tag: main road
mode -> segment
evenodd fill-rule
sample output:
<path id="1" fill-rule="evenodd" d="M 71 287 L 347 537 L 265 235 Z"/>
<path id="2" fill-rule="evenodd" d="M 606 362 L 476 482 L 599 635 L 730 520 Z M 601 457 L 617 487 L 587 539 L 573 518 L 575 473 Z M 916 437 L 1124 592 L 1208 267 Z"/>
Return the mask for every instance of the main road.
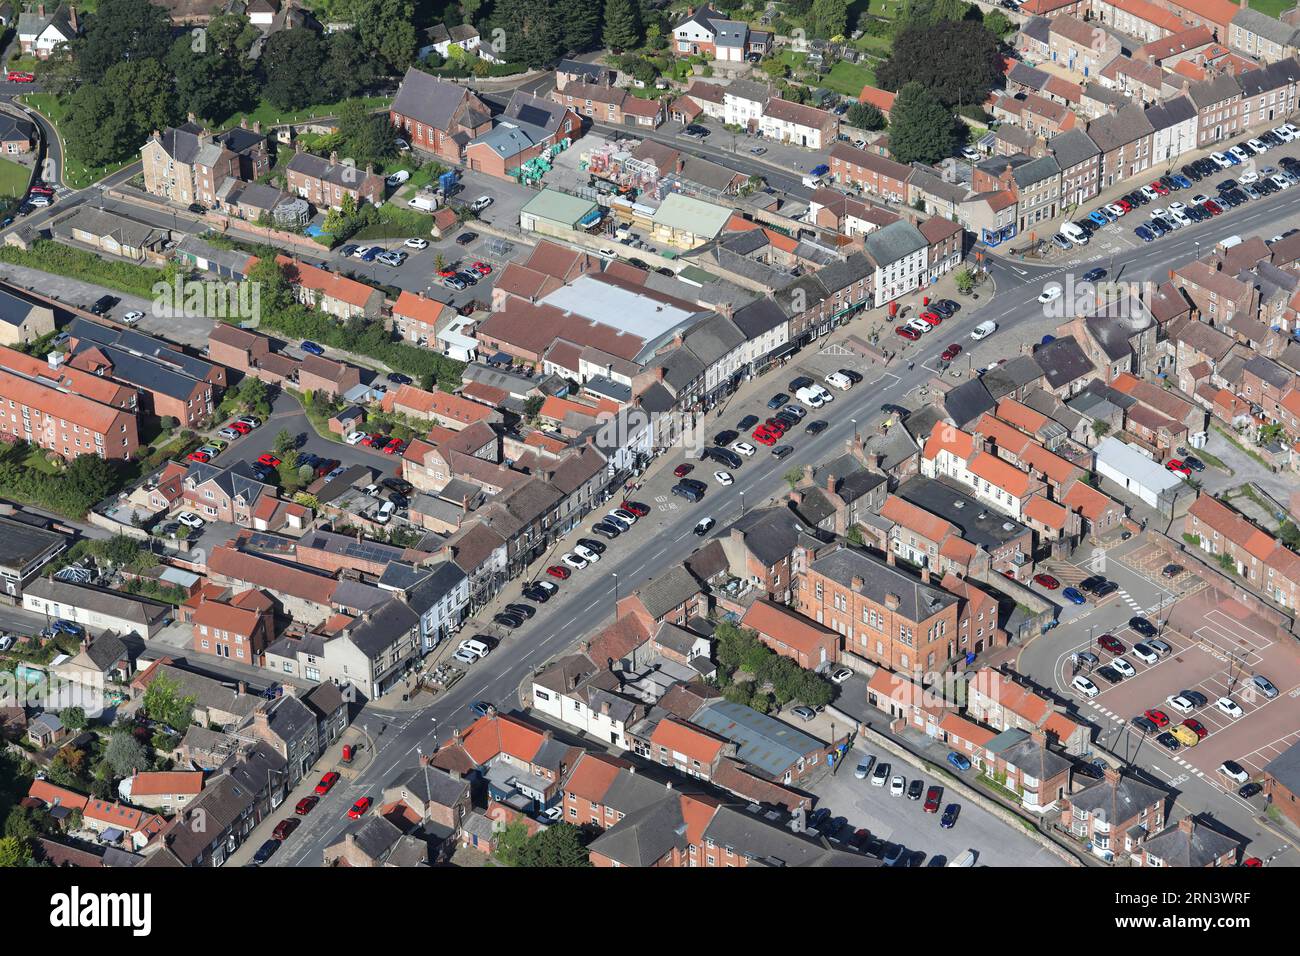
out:
<path id="1" fill-rule="evenodd" d="M 358 795 L 375 796 L 402 769 L 416 762 L 419 751 L 429 753 L 456 728 L 472 723 L 468 704 L 485 699 L 513 709 L 523 679 L 582 635 L 612 620 L 616 584 L 627 589 L 680 563 L 701 544 L 691 529 L 707 513 L 722 526 L 740 516 L 743 500 L 751 509 L 785 492 L 784 476 L 795 460 L 778 461 L 763 450 L 735 473 L 735 484 L 727 490 L 711 488 L 703 505 L 653 512 L 626 536 L 641 544 L 638 550 L 621 549 L 617 540 L 600 563 L 575 574 L 534 618 L 501 642 L 497 650 L 471 668 L 465 678 L 420 712 L 396 712 L 368 704 L 357 718 L 378 745 L 373 761 L 346 786 L 335 787 L 271 863 L 275 866 L 320 865 L 323 849 L 337 840 L 348 823 L 343 813 Z M 1168 270 L 1191 258 L 1198 240 L 1203 252 L 1233 233 L 1271 235 L 1300 219 L 1300 188 L 1267 198 L 1133 251 L 1123 264 L 1121 278 L 1159 282 Z M 1024 335 L 1029 324 L 1046 318 L 1037 297 L 1047 281 L 1060 281 L 1066 271 L 1081 273 L 1108 260 L 1078 264 L 1072 268 L 1032 266 L 995 257 L 985 257 L 998 289 L 944 324 L 944 340 L 964 340 L 975 325 L 990 318 L 999 323 L 998 338 Z M 869 380 L 842 394 L 821 414 L 831 422 L 827 430 L 814 438 L 797 429 L 797 462 L 817 463 L 837 452 L 854 432 L 878 415 L 881 403 L 909 404 L 908 396 L 924 386 L 930 372 L 906 367 L 907 352 L 886 371 L 879 366 L 860 367 Z M 749 383 L 724 406 L 725 422 L 710 414 L 705 429 L 730 428 L 743 413 L 763 411 L 766 394 L 783 386 L 784 378 L 768 377 Z M 668 453 L 652 467 L 646 483 L 667 489 L 666 469 L 685 459 L 681 450 Z M 515 596 L 520 583 L 514 582 L 505 590 Z"/>

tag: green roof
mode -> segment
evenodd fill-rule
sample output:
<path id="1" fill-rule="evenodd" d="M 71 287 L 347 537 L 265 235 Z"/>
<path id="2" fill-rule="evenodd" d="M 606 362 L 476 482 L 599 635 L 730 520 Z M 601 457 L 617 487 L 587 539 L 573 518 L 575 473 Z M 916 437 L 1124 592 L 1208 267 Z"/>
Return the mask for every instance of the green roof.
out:
<path id="1" fill-rule="evenodd" d="M 731 215 L 731 209 L 677 193 L 672 193 L 664 199 L 652 218 L 655 223 L 675 230 L 711 239 L 719 233 Z"/>
<path id="2" fill-rule="evenodd" d="M 543 190 L 522 208 L 521 216 L 526 214 L 535 216 L 539 218 L 571 225 L 575 224 L 595 208 L 597 203 L 548 188 Z"/>
<path id="3" fill-rule="evenodd" d="M 678 272 L 679 277 L 703 286 L 716 280 L 716 276 L 694 265 L 688 265 Z"/>

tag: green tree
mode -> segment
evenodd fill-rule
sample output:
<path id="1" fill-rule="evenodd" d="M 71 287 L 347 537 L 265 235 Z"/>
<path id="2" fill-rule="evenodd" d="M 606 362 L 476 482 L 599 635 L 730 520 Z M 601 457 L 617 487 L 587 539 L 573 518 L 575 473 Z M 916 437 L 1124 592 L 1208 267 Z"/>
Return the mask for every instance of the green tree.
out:
<path id="1" fill-rule="evenodd" d="M 281 429 L 277 434 L 274 440 L 274 447 L 277 454 L 282 457 L 288 452 L 296 447 L 297 438 L 286 429 Z"/>
<path id="2" fill-rule="evenodd" d="M 804 478 L 804 471 L 803 466 L 797 465 L 791 467 L 783 474 L 783 478 L 790 486 L 793 491 Z"/>
<path id="3" fill-rule="evenodd" d="M 0 839 L 0 867 L 23 867 L 28 865 L 32 859 L 30 847 L 26 841 L 18 837 L 8 836 Z"/>
<path id="4" fill-rule="evenodd" d="M 1017 25 L 999 10 L 993 10 L 983 16 L 983 27 L 995 37 L 1001 39 L 1009 35 L 1017 30 Z"/>
<path id="5" fill-rule="evenodd" d="M 341 31 L 330 35 L 326 39 L 326 49 L 320 76 L 329 100 L 338 101 L 357 96 L 375 81 L 375 62 L 368 53 L 354 31 Z"/>
<path id="6" fill-rule="evenodd" d="M 529 839 L 527 827 L 521 819 L 512 819 L 504 827 L 496 832 L 495 842 L 496 846 L 495 853 L 496 858 L 505 865 L 514 867 L 522 865 L 521 859 L 525 846 Z"/>
<path id="7" fill-rule="evenodd" d="M 601 17 L 601 5 L 595 0 L 555 0 L 553 5 L 560 25 L 560 34 L 564 52 L 580 53 L 589 49 L 595 44 L 600 33 Z"/>
<path id="8" fill-rule="evenodd" d="M 355 26 L 354 31 L 363 46 L 393 74 L 401 74 L 413 62 L 417 47 L 414 0 L 352 0 L 351 16 Z"/>
<path id="9" fill-rule="evenodd" d="M 46 59 L 37 61 L 35 71 L 37 79 L 43 90 L 61 98 L 70 95 L 80 85 L 80 68 L 75 58 L 72 45 L 63 44 L 54 48 Z"/>
<path id="10" fill-rule="evenodd" d="M 967 267 L 962 267 L 954 276 L 954 282 L 959 293 L 964 294 L 968 294 L 973 290 L 975 283 L 975 277 L 973 272 Z"/>
<path id="11" fill-rule="evenodd" d="M 113 66 L 125 63 L 138 63 L 148 59 L 163 60 L 171 45 L 171 28 L 167 11 L 147 0 L 100 0 L 94 16 L 88 17 L 83 36 L 71 43 L 83 82 L 96 83 L 105 77 Z M 110 90 L 119 95 L 126 92 L 125 88 L 110 86 Z"/>
<path id="12" fill-rule="evenodd" d="M 352 100 L 342 105 L 338 114 L 339 134 L 349 156 L 360 166 L 371 163 L 381 163 L 395 155 L 394 132 L 386 113 L 380 114 L 370 113 L 359 100 Z"/>
<path id="13" fill-rule="evenodd" d="M 887 126 L 884 114 L 874 105 L 867 103 L 858 103 L 851 106 L 845 116 L 849 126 L 868 131 L 877 131 L 882 130 Z"/>
<path id="14" fill-rule="evenodd" d="M 929 165 L 951 155 L 956 143 L 955 122 L 950 111 L 927 89 L 918 82 L 909 82 L 899 91 L 891 114 L 890 137 L 890 152 L 895 160 L 906 165 L 917 161 Z"/>
<path id="15" fill-rule="evenodd" d="M 178 113 L 191 113 L 218 123 L 233 113 L 252 109 L 256 103 L 256 89 L 249 64 L 236 49 L 220 49 L 210 43 L 203 52 L 195 52 L 191 35 L 187 33 L 176 39 L 165 65 L 173 73 Z"/>
<path id="16" fill-rule="evenodd" d="M 149 685 L 145 692 L 142 702 L 142 708 L 146 715 L 155 721 L 180 730 L 193 723 L 192 715 L 196 699 L 191 695 L 181 696 L 179 683 L 165 675 L 157 675 Z"/>
<path id="17" fill-rule="evenodd" d="M 590 867 L 589 853 L 582 842 L 580 829 L 568 823 L 558 823 L 538 832 L 528 839 L 520 849 L 517 865 L 529 868 Z"/>
<path id="18" fill-rule="evenodd" d="M 60 722 L 71 731 L 80 731 L 88 725 L 88 720 L 84 708 L 77 706 L 71 706 L 59 710 L 59 716 Z"/>
<path id="19" fill-rule="evenodd" d="M 148 768 L 149 762 L 145 749 L 130 731 L 116 731 L 110 737 L 104 752 L 104 761 L 115 777 L 126 778 L 141 770 Z"/>
<path id="20" fill-rule="evenodd" d="M 236 399 L 243 408 L 252 413 L 265 417 L 270 416 L 270 400 L 266 384 L 259 379 L 251 375 L 246 375 L 236 390 Z"/>
<path id="21" fill-rule="evenodd" d="M 1110 431 L 1110 426 L 1108 422 L 1098 419 L 1093 422 L 1092 429 L 1096 438 L 1101 439 Z"/>
<path id="22" fill-rule="evenodd" d="M 638 0 L 605 0 L 603 41 L 606 46 L 615 51 L 628 50 L 640 46 L 642 39 L 642 30 Z"/>
<path id="23" fill-rule="evenodd" d="M 998 40 L 980 23 L 968 20 L 945 21 L 931 24 L 909 23 L 896 34 L 891 55 L 876 71 L 877 83 L 885 89 L 899 91 L 909 82 L 921 83 L 946 107 L 977 106 L 1002 79 L 1002 63 Z"/>
<path id="24" fill-rule="evenodd" d="M 497 0 L 494 15 L 504 33 L 507 45 L 503 53 L 511 61 L 524 63 L 531 67 L 546 66 L 563 52 L 562 45 L 563 39 L 558 17 L 549 0 Z"/>
<path id="25" fill-rule="evenodd" d="M 275 107 L 286 110 L 300 109 L 312 103 L 319 92 L 320 75 L 324 60 L 324 43 L 317 34 L 310 30 L 285 30 L 272 33 L 264 45 L 259 62 L 263 79 L 263 92 L 267 100 Z"/>
<path id="26" fill-rule="evenodd" d="M 813 0 L 806 23 L 808 31 L 813 37 L 827 39 L 842 35 L 846 32 L 849 0 Z"/>
<path id="27" fill-rule="evenodd" d="M 544 402 L 543 396 L 535 395 L 525 399 L 523 407 L 524 416 L 525 420 L 531 422 L 536 420 Z"/>

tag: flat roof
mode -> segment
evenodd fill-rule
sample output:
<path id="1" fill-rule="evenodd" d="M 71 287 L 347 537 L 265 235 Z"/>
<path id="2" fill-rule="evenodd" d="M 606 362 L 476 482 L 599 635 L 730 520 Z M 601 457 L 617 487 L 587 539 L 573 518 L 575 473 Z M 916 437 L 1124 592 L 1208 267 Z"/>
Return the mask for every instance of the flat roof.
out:
<path id="1" fill-rule="evenodd" d="M 1112 436 L 1106 436 L 1096 448 L 1095 455 L 1098 463 L 1103 463 L 1158 494 L 1183 484 L 1183 479 L 1146 456 L 1128 444 Z"/>
<path id="2" fill-rule="evenodd" d="M 545 296 L 541 301 L 546 304 L 624 332 L 635 335 L 648 342 L 668 333 L 704 310 L 689 310 L 664 302 L 658 297 L 645 296 L 589 275 L 581 275 L 569 284 Z"/>
<path id="3" fill-rule="evenodd" d="M 550 220 L 572 225 L 580 220 L 596 207 L 596 203 L 553 189 L 545 188 L 521 208 L 520 216 L 527 214 Z"/>
<path id="4" fill-rule="evenodd" d="M 1028 530 L 1025 525 L 968 495 L 957 487 L 942 480 L 915 476 L 901 484 L 896 492 L 899 497 L 947 521 L 958 529 L 964 539 L 986 550 L 997 549 L 1018 538 Z"/>
<path id="5" fill-rule="evenodd" d="M 38 528 L 0 515 L 0 566 L 21 570 L 23 566 L 39 558 L 48 551 L 59 548 L 66 544 L 67 538 L 59 533 Z"/>
<path id="6" fill-rule="evenodd" d="M 717 236 L 731 216 L 732 209 L 678 193 L 673 193 L 666 197 L 652 216 L 654 222 L 672 229 L 710 238 Z"/>

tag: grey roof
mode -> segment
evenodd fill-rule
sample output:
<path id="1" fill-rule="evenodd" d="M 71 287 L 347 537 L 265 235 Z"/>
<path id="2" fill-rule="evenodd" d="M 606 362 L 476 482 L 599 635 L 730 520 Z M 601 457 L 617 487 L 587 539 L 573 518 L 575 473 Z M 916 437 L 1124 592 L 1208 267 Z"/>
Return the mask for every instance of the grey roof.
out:
<path id="1" fill-rule="evenodd" d="M 475 139 L 472 143 L 485 145 L 502 158 L 508 159 L 521 153 L 535 145 L 540 138 L 533 135 L 526 127 L 503 123 Z"/>
<path id="2" fill-rule="evenodd" d="M 1035 90 L 1041 90 L 1047 83 L 1049 76 L 1046 72 L 1037 69 L 1017 59 L 1013 64 L 1012 68 L 1007 75 L 1007 81 Z M 1049 21 L 1042 17 L 1035 17 L 1025 23 L 1021 31 L 1044 43 L 1048 42 Z M 1032 27 L 1034 34 L 1029 33 Z"/>
<path id="3" fill-rule="evenodd" d="M 1294 46 L 1299 42 L 1297 36 L 1300 32 L 1296 27 L 1254 9 L 1244 7 L 1233 16 L 1230 24 L 1282 46 Z"/>
<path id="4" fill-rule="evenodd" d="M 1071 805 L 1092 815 L 1114 827 L 1118 826 L 1142 813 L 1145 809 L 1165 799 L 1167 795 L 1164 791 L 1131 776 L 1122 774 L 1117 782 L 1112 783 L 1108 780 L 1098 781 L 1069 797 Z"/>
<path id="5" fill-rule="evenodd" d="M 1189 84 L 1187 94 L 1199 111 L 1219 103 L 1230 100 L 1242 93 L 1242 87 L 1231 73 L 1225 72 L 1214 76 L 1206 80 Z"/>
<path id="6" fill-rule="evenodd" d="M 345 632 L 349 640 L 370 659 L 378 657 L 396 642 L 418 626 L 419 618 L 405 603 L 397 599 L 391 599 L 353 622 Z"/>
<path id="7" fill-rule="evenodd" d="M 315 686 L 303 696 L 303 702 L 308 705 L 321 720 L 328 718 L 346 703 L 341 688 L 331 681 L 325 681 Z"/>
<path id="8" fill-rule="evenodd" d="M 166 850 L 184 865 L 192 865 L 213 844 L 215 834 L 222 834 L 244 814 L 250 812 L 255 802 L 255 795 L 242 784 L 226 773 L 206 781 L 198 797 L 187 807 L 187 812 L 175 818 L 166 833 Z M 164 852 L 155 852 L 141 865 L 148 866 L 167 865 Z"/>
<path id="9" fill-rule="evenodd" d="M 304 151 L 295 153 L 288 162 L 287 169 L 321 181 L 347 188 L 356 188 L 362 184 L 365 177 L 374 175 L 347 163 L 341 162 L 332 162 L 326 158 Z"/>
<path id="10" fill-rule="evenodd" d="M 1051 156 L 1045 156 L 1033 160 L 1016 168 L 1012 174 L 1012 178 L 1019 187 L 1026 188 L 1035 184 L 1059 176 L 1061 169 L 1056 159 Z"/>
<path id="11" fill-rule="evenodd" d="M 733 96 L 765 104 L 772 94 L 770 88 L 765 84 L 750 80 L 741 79 L 733 82 L 724 88 L 724 96 Z"/>
<path id="12" fill-rule="evenodd" d="M 391 107 L 392 111 L 439 130 L 447 131 L 456 113 L 469 94 L 465 87 L 433 76 L 414 67 L 409 67 L 404 77 Z"/>
<path id="13" fill-rule="evenodd" d="M 798 866 L 867 867 L 884 866 L 880 860 L 827 847 L 806 836 L 797 835 L 785 828 L 774 825 L 762 817 L 725 804 L 717 809 L 704 832 L 705 838 L 724 850 L 731 849 L 753 863 L 777 867 Z"/>
<path id="14" fill-rule="evenodd" d="M 1059 388 L 1084 376 L 1095 371 L 1095 367 L 1073 336 L 1057 337 L 1049 344 L 1037 346 L 1032 357 L 1042 369 L 1052 389 Z"/>
<path id="15" fill-rule="evenodd" d="M 1025 525 L 999 512 L 993 511 L 969 495 L 949 479 L 933 479 L 914 475 L 900 485 L 894 494 L 922 509 L 947 521 L 956 528 L 964 539 L 985 550 L 993 551 L 1023 536 L 1027 529 Z"/>
<path id="16" fill-rule="evenodd" d="M 559 61 L 555 67 L 555 72 L 578 76 L 583 76 L 592 81 L 600 80 L 610 69 L 598 63 L 590 63 L 566 58 Z"/>
<path id="17" fill-rule="evenodd" d="M 6 113 L 2 113 L 0 117 L 0 142 L 23 140 L 30 142 L 34 135 L 34 124 L 27 120 Z"/>
<path id="18" fill-rule="evenodd" d="M 829 295 L 833 294 L 873 274 L 875 266 L 862 253 L 853 253 L 840 260 L 833 261 L 817 271 L 814 275 Z M 904 241 L 900 235 L 897 240 L 900 244 Z M 871 235 L 875 235 L 885 230 L 879 230 Z M 889 230 L 895 224 L 884 227 Z M 920 236 L 919 230 L 913 230 Z M 923 234 L 920 239 L 925 242 Z"/>
<path id="19" fill-rule="evenodd" d="M 986 387 L 978 377 L 967 381 L 946 393 L 943 398 L 945 411 L 957 427 L 963 428 L 984 413 L 992 410 L 997 406 Z"/>
<path id="20" fill-rule="evenodd" d="M 403 835 L 401 830 L 386 818 L 375 814 L 364 817 L 361 821 L 349 826 L 344 832 L 345 839 L 348 835 L 354 838 L 356 845 L 361 852 L 371 859 L 383 862 Z"/>
<path id="21" fill-rule="evenodd" d="M 174 368 L 152 359 L 139 356 L 121 348 L 84 341 L 79 341 L 72 354 L 79 355 L 89 349 L 98 349 L 112 365 L 112 377 L 170 397 L 183 402 L 189 402 L 200 385 L 199 380 Z"/>
<path id="22" fill-rule="evenodd" d="M 469 794 L 470 787 L 468 781 L 459 778 L 440 768 L 427 764 L 412 767 L 399 774 L 387 788 L 401 787 L 409 791 L 422 801 L 446 807 L 454 806 Z"/>
<path id="23" fill-rule="evenodd" d="M 66 544 L 68 539 L 62 534 L 32 526 L 27 523 L 0 516 L 0 566 L 11 568 L 20 573 L 27 564 Z"/>
<path id="24" fill-rule="evenodd" d="M 213 363 L 179 351 L 161 340 L 135 330 L 101 325 L 75 316 L 65 329 L 73 339 L 92 341 L 102 345 L 116 346 L 124 350 L 154 359 L 168 366 L 173 366 L 193 378 L 206 381 L 218 367 Z"/>
<path id="25" fill-rule="evenodd" d="M 664 380 L 677 395 L 689 388 L 692 383 L 703 375 L 706 366 L 690 351 L 684 348 L 677 348 L 663 355 L 656 365 L 664 369 Z"/>
<path id="26" fill-rule="evenodd" d="M 1220 856 L 1239 847 L 1238 841 L 1218 832 L 1192 818 L 1192 833 L 1188 833 L 1175 824 L 1148 839 L 1143 846 L 1145 853 L 1160 859 L 1168 866 L 1200 868 L 1212 865 Z"/>
<path id="27" fill-rule="evenodd" d="M 682 604 L 700 592 L 700 586 L 684 565 L 676 565 L 656 577 L 651 578 L 635 590 L 635 594 L 639 597 L 651 616 L 657 618 Z"/>
<path id="28" fill-rule="evenodd" d="M 210 481 L 232 499 L 239 498 L 252 505 L 258 501 L 261 495 L 275 492 L 273 487 L 257 480 L 253 475 L 251 465 L 243 459 L 225 467 L 211 463 L 189 462 L 184 481 L 193 481 L 196 487 Z M 249 549 L 263 553 L 267 550 L 259 545 L 264 537 L 255 536 L 249 539 Z"/>
<path id="29" fill-rule="evenodd" d="M 881 267 L 900 260 L 911 254 L 928 247 L 928 243 L 924 236 L 916 227 L 906 220 L 900 220 L 867 234 L 863 239 L 864 248 L 874 262 Z"/>
<path id="30" fill-rule="evenodd" d="M 1100 155 L 1100 150 L 1084 130 L 1080 128 L 1075 128 L 1052 137 L 1048 143 L 1048 148 L 1055 157 L 1062 170 L 1066 170 Z"/>
<path id="31" fill-rule="evenodd" d="M 703 706 L 691 719 L 692 723 L 737 745 L 736 757 L 758 775 L 770 779 L 779 779 L 803 757 L 821 750 L 824 746 L 820 741 L 777 719 L 758 712 L 747 706 L 724 700 L 714 700 Z"/>
<path id="32" fill-rule="evenodd" d="M 217 710 L 243 718 L 251 714 L 262 698 L 245 693 L 241 694 L 237 688 L 230 687 L 217 680 L 171 664 L 161 664 L 158 669 L 158 674 L 178 684 L 180 696 L 194 696 L 196 707 L 208 710 Z"/>
<path id="33" fill-rule="evenodd" d="M 106 672 L 121 661 L 130 659 L 128 648 L 115 631 L 107 631 L 91 642 L 85 653 L 91 662 L 103 672 Z"/>
<path id="34" fill-rule="evenodd" d="M 661 623 L 654 636 L 655 642 L 683 655 L 688 655 L 698 639 L 697 635 L 683 628 L 666 621 Z"/>
<path id="35" fill-rule="evenodd" d="M 648 867 L 661 859 L 675 847 L 682 851 L 686 848 L 685 828 L 681 810 L 681 802 L 676 792 L 654 784 L 653 800 L 631 811 L 622 811 L 625 815 L 616 825 L 602 833 L 589 847 L 592 851 L 619 862 L 621 866 Z M 619 806 L 606 793 L 605 802 L 607 806 Z"/>
<path id="36" fill-rule="evenodd" d="M 1244 96 L 1252 96 L 1278 89 L 1296 83 L 1300 78 L 1300 63 L 1295 56 L 1269 64 L 1257 69 L 1249 70 L 1242 74 L 1238 81 Z M 1300 30 L 1296 30 L 1291 39 L 1291 46 L 1300 41 Z M 1251 14 L 1257 12 L 1250 9 Z"/>
<path id="37" fill-rule="evenodd" d="M 1148 108 L 1145 113 L 1148 121 L 1154 130 L 1164 130 L 1193 119 L 1197 116 L 1197 109 L 1187 96 L 1178 96 Z"/>
<path id="38" fill-rule="evenodd" d="M 784 505 L 753 510 L 740 517 L 718 536 L 727 538 L 733 529 L 742 533 L 746 548 L 769 568 L 788 557 L 803 537 L 802 526 L 794 515 Z"/>
<path id="39" fill-rule="evenodd" d="M 1133 351 L 1127 331 L 1118 319 L 1110 317 L 1087 316 L 1085 320 L 1085 326 L 1090 335 L 1098 342 L 1108 359 L 1114 361 L 1131 356 Z"/>
<path id="40" fill-rule="evenodd" d="M 711 22 L 716 31 L 714 42 L 716 46 L 725 47 L 743 47 L 748 33 L 748 27 L 746 23 L 729 20 L 716 20 Z"/>
<path id="41" fill-rule="evenodd" d="M 1020 32 L 1026 36 L 1038 42 L 1045 44 L 1049 43 L 1050 25 L 1050 19 L 1043 16 L 1032 16 L 1021 25 Z M 1009 76 L 1016 80 L 1015 73 L 1016 69 L 1025 65 L 1018 60 Z M 1033 70 L 1038 74 L 1043 71 Z M 1046 81 L 1046 74 L 1044 74 L 1044 84 Z"/>
<path id="42" fill-rule="evenodd" d="M 702 363 L 707 368 L 718 362 L 748 339 L 746 335 L 728 318 L 719 314 L 715 314 L 697 325 L 684 335 L 683 343 Z"/>
<path id="43" fill-rule="evenodd" d="M 1043 370 L 1033 357 L 1021 355 L 1015 357 L 983 374 L 980 378 L 990 397 L 995 401 L 1000 399 L 1018 389 L 1043 377 Z"/>
<path id="44" fill-rule="evenodd" d="M 1153 132 L 1153 128 L 1140 104 L 1134 103 L 1119 109 L 1116 113 L 1104 115 L 1093 120 L 1086 126 L 1086 132 L 1103 153 L 1107 152 L 1137 141 Z"/>
<path id="45" fill-rule="evenodd" d="M 294 697 L 286 695 L 278 698 L 267 706 L 268 726 L 273 733 L 286 743 L 290 743 L 301 738 L 316 727 L 316 716 L 307 706 Z"/>
<path id="46" fill-rule="evenodd" d="M 442 601 L 445 596 L 461 584 L 467 577 L 463 571 L 451 561 L 443 561 L 433 567 L 425 578 L 409 590 L 407 596 L 407 603 L 416 614 L 422 615 Z"/>
<path id="47" fill-rule="evenodd" d="M 1294 744 L 1264 767 L 1264 772 L 1276 780 L 1294 794 L 1300 794 L 1300 741 Z"/>
<path id="48" fill-rule="evenodd" d="M 1005 751 L 1002 755 L 1008 762 L 1042 781 L 1046 781 L 1066 770 L 1071 766 L 1071 760 L 1045 747 L 1030 739 L 1023 742 Z"/>
<path id="49" fill-rule="evenodd" d="M 921 622 L 958 600 L 956 596 L 942 589 L 922 582 L 919 578 L 864 551 L 845 546 L 812 561 L 810 567 L 845 587 L 851 588 L 879 603 L 883 603 L 887 594 L 894 594 L 900 598 L 898 613 L 910 621 Z M 853 588 L 853 579 L 861 579 L 863 583 L 860 588 Z"/>
<path id="50" fill-rule="evenodd" d="M 670 411 L 675 405 L 675 398 L 661 383 L 655 382 L 648 387 L 639 397 L 638 401 L 641 408 L 650 413 L 662 413 Z"/>
<path id="51" fill-rule="evenodd" d="M 173 606 L 149 598 L 107 588 L 70 583 L 49 578 L 39 578 L 26 588 L 26 594 L 66 606 L 85 609 L 95 613 L 122 619 L 147 629 L 171 616 L 174 610 Z"/>

